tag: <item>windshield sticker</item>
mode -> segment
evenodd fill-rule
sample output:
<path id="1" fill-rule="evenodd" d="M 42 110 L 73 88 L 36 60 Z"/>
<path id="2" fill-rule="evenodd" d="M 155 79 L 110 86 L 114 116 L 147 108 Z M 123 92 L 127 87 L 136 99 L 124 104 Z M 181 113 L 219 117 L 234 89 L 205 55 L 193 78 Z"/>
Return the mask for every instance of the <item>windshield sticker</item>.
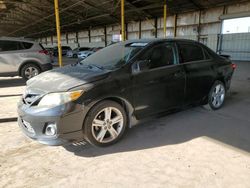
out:
<path id="1" fill-rule="evenodd" d="M 129 46 L 134 47 L 144 47 L 149 43 L 133 43 Z"/>

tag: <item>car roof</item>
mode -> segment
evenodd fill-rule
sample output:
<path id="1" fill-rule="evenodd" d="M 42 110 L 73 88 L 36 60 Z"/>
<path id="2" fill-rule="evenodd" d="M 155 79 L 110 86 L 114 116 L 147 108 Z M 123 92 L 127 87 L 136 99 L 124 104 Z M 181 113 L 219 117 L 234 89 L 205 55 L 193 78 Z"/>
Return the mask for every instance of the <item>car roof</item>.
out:
<path id="1" fill-rule="evenodd" d="M 180 39 L 172 38 L 165 38 L 167 39 L 161 38 L 155 38 L 153 39 L 142 39 L 128 40 L 124 42 L 125 46 L 126 44 L 135 43 L 149 43 L 162 42 L 167 41 L 182 42 L 188 42 L 197 43 L 199 42 L 192 40 L 188 39 L 184 39 L 178 38 Z"/>
<path id="2" fill-rule="evenodd" d="M 34 41 L 31 39 L 18 38 L 12 37 L 0 37 L 0 40 L 2 40 L 14 41 L 23 42 L 36 43 L 38 42 Z"/>

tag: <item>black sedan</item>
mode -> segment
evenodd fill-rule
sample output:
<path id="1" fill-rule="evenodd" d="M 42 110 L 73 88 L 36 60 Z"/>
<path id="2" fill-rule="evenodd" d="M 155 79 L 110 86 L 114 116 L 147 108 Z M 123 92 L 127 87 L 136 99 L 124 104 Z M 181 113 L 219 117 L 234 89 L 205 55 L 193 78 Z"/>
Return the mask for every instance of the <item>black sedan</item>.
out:
<path id="1" fill-rule="evenodd" d="M 31 138 L 50 145 L 58 145 L 85 140 L 89 141 L 92 145 L 103 146 L 113 144 L 121 138 L 127 128 L 137 124 L 140 120 L 174 110 L 196 105 L 202 105 L 209 104 L 212 109 L 216 110 L 222 107 L 228 90 L 235 66 L 231 61 L 218 55 L 205 46 L 197 42 L 188 40 L 161 39 L 153 40 L 136 40 L 119 43 L 106 47 L 79 63 L 52 70 L 37 76 L 27 82 L 27 87 L 22 99 L 19 103 L 18 108 L 19 117 L 18 122 L 24 133 Z"/>

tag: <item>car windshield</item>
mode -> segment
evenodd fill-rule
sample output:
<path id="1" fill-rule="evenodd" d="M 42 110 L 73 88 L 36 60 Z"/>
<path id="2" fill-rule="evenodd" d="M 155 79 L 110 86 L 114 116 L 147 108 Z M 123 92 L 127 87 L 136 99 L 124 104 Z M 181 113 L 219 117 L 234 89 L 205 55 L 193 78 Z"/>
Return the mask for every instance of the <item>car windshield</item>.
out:
<path id="1" fill-rule="evenodd" d="M 110 70 L 118 68 L 125 64 L 138 52 L 145 46 L 148 44 L 144 42 L 142 46 L 140 42 L 140 45 L 135 45 L 139 43 L 132 43 L 125 45 L 123 44 L 125 43 L 118 43 L 113 45 L 112 45 L 102 49 L 96 52 L 92 55 L 81 61 L 80 64 L 85 65 L 92 65 L 106 69 L 110 69 Z"/>

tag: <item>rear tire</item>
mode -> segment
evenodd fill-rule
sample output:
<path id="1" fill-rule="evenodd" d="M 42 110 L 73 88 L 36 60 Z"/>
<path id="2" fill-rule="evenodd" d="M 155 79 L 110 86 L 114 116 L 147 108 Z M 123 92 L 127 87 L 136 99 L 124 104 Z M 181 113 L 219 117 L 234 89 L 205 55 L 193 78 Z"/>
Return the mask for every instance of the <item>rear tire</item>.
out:
<path id="1" fill-rule="evenodd" d="M 102 101 L 96 105 L 91 109 L 86 117 L 84 125 L 84 133 L 87 141 L 96 146 L 103 147 L 108 146 L 114 144 L 120 140 L 124 134 L 125 131 L 127 126 L 127 118 L 126 113 L 122 106 L 121 107 L 118 103 L 111 101 Z"/>
<path id="2" fill-rule="evenodd" d="M 41 73 L 41 71 L 40 67 L 34 64 L 29 63 L 29 64 L 24 65 L 21 69 L 21 77 L 23 77 L 23 79 L 28 80 Z"/>
<path id="3" fill-rule="evenodd" d="M 209 93 L 208 98 L 208 103 L 209 105 L 212 110 L 216 110 L 220 109 L 223 105 L 225 100 L 226 93 L 225 84 L 220 81 L 216 81 L 212 87 Z"/>

